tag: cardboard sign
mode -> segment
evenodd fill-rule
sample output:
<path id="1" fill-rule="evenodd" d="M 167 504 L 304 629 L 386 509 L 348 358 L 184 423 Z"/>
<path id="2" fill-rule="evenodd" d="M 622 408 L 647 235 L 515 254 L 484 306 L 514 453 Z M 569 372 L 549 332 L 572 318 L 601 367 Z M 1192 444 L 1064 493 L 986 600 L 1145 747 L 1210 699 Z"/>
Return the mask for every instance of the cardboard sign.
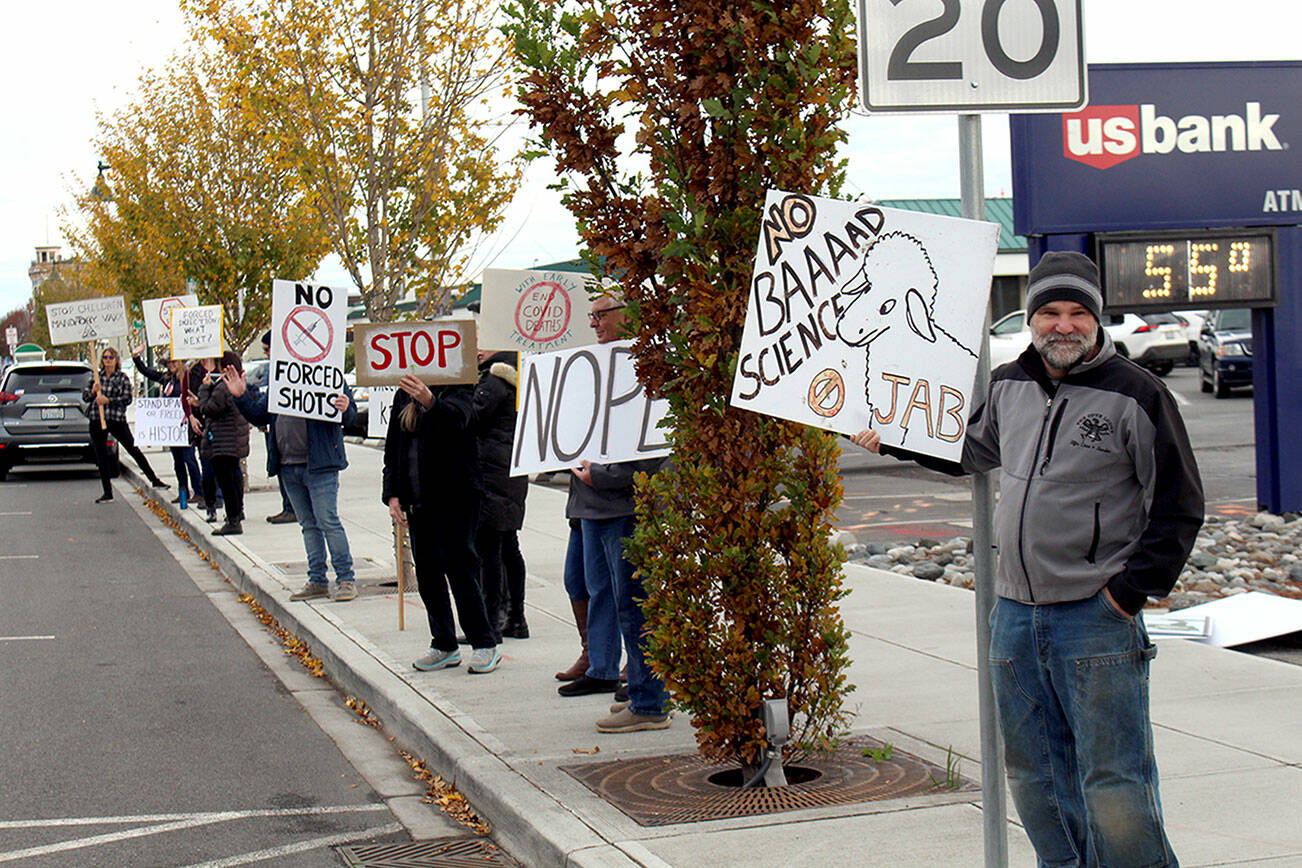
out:
<path id="1" fill-rule="evenodd" d="M 387 435 L 390 415 L 398 388 L 393 386 L 376 386 L 371 388 L 368 406 L 368 424 L 367 437 L 384 439 Z"/>
<path id="2" fill-rule="evenodd" d="M 184 360 L 220 357 L 225 352 L 223 328 L 223 310 L 221 305 L 192 306 L 174 306 L 170 308 L 171 325 L 169 330 L 171 358 Z"/>
<path id="3" fill-rule="evenodd" d="M 414 374 L 427 384 L 469 384 L 478 382 L 475 322 L 467 319 L 448 319 L 439 321 L 359 324 L 354 327 L 355 370 L 358 385 L 396 385 L 404 374 Z"/>
<path id="4" fill-rule="evenodd" d="M 62 345 L 128 335 L 128 320 L 122 295 L 61 303 L 47 304 L 46 311 L 51 344 Z"/>
<path id="5" fill-rule="evenodd" d="M 189 446 L 189 430 L 180 397 L 150 398 L 140 397 L 134 400 L 135 414 L 134 434 L 137 445 L 154 447 Z"/>
<path id="6" fill-rule="evenodd" d="M 268 411 L 274 413 L 328 421 L 341 421 L 342 413 L 332 405 L 333 399 L 344 391 L 344 374 L 347 291 L 309 283 L 277 280 L 273 282 L 272 325 L 272 343 L 268 375 Z"/>
<path id="7" fill-rule="evenodd" d="M 765 204 L 741 350 L 731 397 L 732 405 L 848 435 L 874 427 L 884 443 L 952 460 L 959 459 L 968 419 L 999 233 L 995 224 L 769 190 Z"/>
<path id="8" fill-rule="evenodd" d="M 141 304 L 146 338 L 146 343 L 152 346 L 170 344 L 171 324 L 171 311 L 179 307 L 196 307 L 199 303 L 197 296 L 193 294 L 184 295 L 142 300 Z"/>
<path id="9" fill-rule="evenodd" d="M 546 352 L 594 344 L 597 339 L 587 320 L 590 298 L 589 287 L 595 284 L 591 276 L 570 272 L 494 269 L 484 271 L 479 322 L 479 346 L 486 349 Z"/>
<path id="10" fill-rule="evenodd" d="M 523 356 L 511 472 L 513 476 L 577 467 L 583 459 L 596 463 L 617 463 L 666 455 L 671 452 L 659 425 L 669 408 L 665 399 L 650 400 L 636 378 L 630 341 L 618 341 L 557 352 Z"/>

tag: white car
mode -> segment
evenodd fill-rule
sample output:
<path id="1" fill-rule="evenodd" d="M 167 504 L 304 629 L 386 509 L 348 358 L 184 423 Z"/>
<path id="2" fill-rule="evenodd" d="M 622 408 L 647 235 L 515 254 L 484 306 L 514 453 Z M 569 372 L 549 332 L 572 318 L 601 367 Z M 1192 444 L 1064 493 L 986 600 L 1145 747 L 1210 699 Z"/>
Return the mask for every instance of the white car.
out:
<path id="1" fill-rule="evenodd" d="M 1166 376 L 1177 363 L 1188 357 L 1189 347 L 1184 324 L 1171 313 L 1153 313 L 1143 314 L 1104 314 L 1104 327 L 1112 337 L 1119 353 L 1150 369 L 1159 376 Z M 1025 319 L 1025 310 L 1019 310 L 1004 316 L 992 326 L 990 336 L 990 363 L 992 369 L 1015 359 L 1031 343 L 1030 331 Z"/>

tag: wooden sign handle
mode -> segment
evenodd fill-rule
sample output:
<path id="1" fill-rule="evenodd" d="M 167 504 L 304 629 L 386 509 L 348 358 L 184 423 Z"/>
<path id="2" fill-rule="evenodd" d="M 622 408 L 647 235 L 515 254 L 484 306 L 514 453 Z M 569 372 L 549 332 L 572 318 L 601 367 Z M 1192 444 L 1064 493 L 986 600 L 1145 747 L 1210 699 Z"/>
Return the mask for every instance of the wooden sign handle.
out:
<path id="1" fill-rule="evenodd" d="M 396 545 L 397 567 L 398 605 L 398 629 L 401 631 L 405 630 L 405 605 L 404 601 L 405 581 L 405 548 L 404 541 L 405 533 L 403 527 L 395 521 L 394 526 Z"/>
<path id="2" fill-rule="evenodd" d="M 93 374 L 93 380 L 101 394 L 103 386 L 100 381 L 98 361 L 95 357 L 95 346 L 92 341 L 89 345 L 89 353 Z M 104 410 L 104 405 L 95 400 L 94 401 L 101 425 L 101 429 L 107 432 L 107 427 Z"/>

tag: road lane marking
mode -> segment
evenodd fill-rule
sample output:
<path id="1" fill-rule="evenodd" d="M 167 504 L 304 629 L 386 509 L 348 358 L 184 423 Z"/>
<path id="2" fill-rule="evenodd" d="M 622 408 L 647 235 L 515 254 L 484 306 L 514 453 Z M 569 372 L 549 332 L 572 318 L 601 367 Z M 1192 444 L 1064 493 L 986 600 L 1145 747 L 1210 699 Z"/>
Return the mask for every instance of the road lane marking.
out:
<path id="1" fill-rule="evenodd" d="M 387 804 L 367 804 L 354 806 L 329 806 L 282 809 L 264 809 L 186 814 L 67 818 L 48 820 L 0 821 L 0 829 L 11 829 L 126 823 L 154 823 L 124 830 L 0 853 L 0 863 L 114 843 L 126 840 L 199 827 L 227 821 L 259 817 L 308 815 L 384 811 L 388 810 Z M 345 840 L 361 837 L 366 833 L 350 833 Z M 157 821 L 165 818 L 177 818 L 162 822 Z M 229 864 L 246 864 L 241 861 Z"/>
<path id="2" fill-rule="evenodd" d="M 0 555 L 0 560 L 36 559 L 39 559 L 39 555 L 31 554 L 33 555 Z"/>
<path id="3" fill-rule="evenodd" d="M 54 640 L 57 636 L 51 635 L 28 635 L 26 636 L 0 636 L 0 642 L 14 641 Z"/>
<path id="4" fill-rule="evenodd" d="M 5 511 L 0 513 L 0 517 L 11 516 L 29 516 L 33 514 L 31 511 Z"/>
<path id="5" fill-rule="evenodd" d="M 302 816 L 384 811 L 388 808 L 382 803 L 367 803 L 355 805 L 315 806 L 292 808 L 274 808 L 202 812 L 74 817 L 19 820 L 0 820 L 0 830 L 95 825 L 141 824 L 196 820 L 207 822 L 269 817 Z"/>
<path id="6" fill-rule="evenodd" d="M 254 862 L 270 860 L 296 853 L 304 852 L 362 839 L 404 831 L 401 823 L 394 822 L 353 832 L 346 832 L 307 840 L 295 843 L 201 863 L 194 863 L 186 868 L 232 868 Z"/>

